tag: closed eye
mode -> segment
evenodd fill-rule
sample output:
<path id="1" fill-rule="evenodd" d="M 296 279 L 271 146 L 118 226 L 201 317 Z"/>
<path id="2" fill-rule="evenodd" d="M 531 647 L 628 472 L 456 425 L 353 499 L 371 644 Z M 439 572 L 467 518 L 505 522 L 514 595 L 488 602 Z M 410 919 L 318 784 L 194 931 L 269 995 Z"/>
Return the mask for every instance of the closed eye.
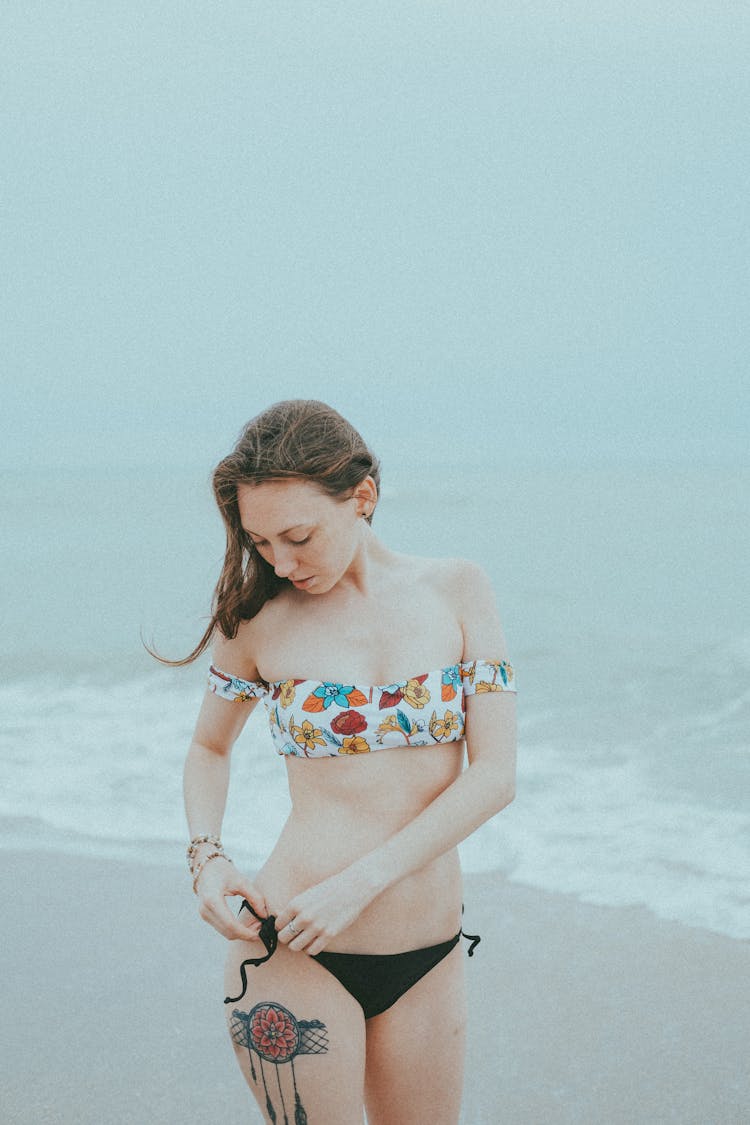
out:
<path id="1" fill-rule="evenodd" d="M 256 548 L 260 548 L 268 546 L 268 542 L 266 540 L 254 539 L 249 540 Z M 300 540 L 289 540 L 294 545 L 303 545 L 309 542 L 312 537 L 312 533 Z"/>

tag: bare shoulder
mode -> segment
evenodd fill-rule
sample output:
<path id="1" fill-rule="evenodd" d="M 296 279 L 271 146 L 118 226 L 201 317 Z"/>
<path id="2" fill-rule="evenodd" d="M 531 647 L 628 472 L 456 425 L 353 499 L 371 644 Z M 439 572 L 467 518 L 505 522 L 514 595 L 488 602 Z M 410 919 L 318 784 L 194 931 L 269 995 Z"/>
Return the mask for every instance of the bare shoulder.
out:
<path id="1" fill-rule="evenodd" d="M 494 593 L 491 581 L 485 569 L 474 561 L 464 558 L 412 558 L 421 572 L 420 577 L 432 584 L 445 595 L 460 614 L 467 604 L 471 606 L 480 601 L 486 606 L 490 603 L 494 606 Z"/>
<path id="2" fill-rule="evenodd" d="M 430 571 L 433 581 L 439 583 L 461 626 L 464 638 L 464 659 L 506 659 L 507 655 L 504 635 L 500 619 L 495 589 L 487 571 L 477 562 L 464 558 L 439 559 L 423 561 L 431 564 Z"/>
<path id="3" fill-rule="evenodd" d="M 258 617 L 240 622 L 235 637 L 229 639 L 217 627 L 211 645 L 211 656 L 213 664 L 223 671 L 250 681 L 260 679 L 255 656 L 258 642 Z"/>

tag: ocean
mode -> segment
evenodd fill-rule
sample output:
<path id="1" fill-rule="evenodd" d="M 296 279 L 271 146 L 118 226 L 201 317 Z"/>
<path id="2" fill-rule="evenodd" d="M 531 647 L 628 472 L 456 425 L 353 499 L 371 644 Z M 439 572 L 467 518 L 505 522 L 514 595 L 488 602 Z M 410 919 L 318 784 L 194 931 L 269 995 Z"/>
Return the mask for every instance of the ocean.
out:
<path id="1" fill-rule="evenodd" d="M 748 590 L 750 470 L 696 467 L 533 469 L 436 466 L 419 470 L 385 466 L 385 487 L 373 527 L 396 551 L 477 559 L 491 574 L 518 684 L 519 776 L 516 800 L 460 846 L 465 871 L 500 870 L 512 881 L 602 904 L 638 904 L 663 917 L 740 939 L 750 938 L 750 601 Z M 141 647 L 140 634 L 166 656 L 183 656 L 202 634 L 223 553 L 223 530 L 210 498 L 210 466 L 202 469 L 105 469 L 5 472 L 1 484 L 4 651 L 0 660 L 0 846 L 182 864 L 186 840 L 180 771 L 200 703 L 209 657 L 183 670 L 161 667 Z M 272 750 L 259 706 L 237 742 L 223 835 L 230 855 L 251 870 L 261 863 L 288 813 L 284 765 Z"/>

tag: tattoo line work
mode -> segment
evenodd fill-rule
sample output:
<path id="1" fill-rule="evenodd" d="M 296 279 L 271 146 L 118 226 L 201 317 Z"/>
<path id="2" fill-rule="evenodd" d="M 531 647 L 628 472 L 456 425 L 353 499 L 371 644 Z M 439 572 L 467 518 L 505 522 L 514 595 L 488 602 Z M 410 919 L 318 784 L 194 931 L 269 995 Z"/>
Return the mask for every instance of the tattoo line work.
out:
<path id="1" fill-rule="evenodd" d="M 328 1053 L 328 1034 L 326 1026 L 319 1020 L 299 1020 L 287 1009 L 278 1003 L 260 1002 L 247 1013 L 237 1009 L 233 1010 L 230 1025 L 230 1033 L 235 1044 L 248 1048 L 252 1079 L 257 1084 L 258 1080 L 252 1053 L 257 1053 L 266 1102 L 266 1110 L 272 1123 L 277 1123 L 277 1115 L 271 1100 L 264 1069 L 264 1060 L 275 1066 L 284 1125 L 290 1125 L 283 1093 L 279 1065 L 290 1062 L 294 1097 L 294 1125 L 308 1125 L 308 1118 L 298 1092 L 294 1067 L 294 1059 L 296 1055 Z"/>

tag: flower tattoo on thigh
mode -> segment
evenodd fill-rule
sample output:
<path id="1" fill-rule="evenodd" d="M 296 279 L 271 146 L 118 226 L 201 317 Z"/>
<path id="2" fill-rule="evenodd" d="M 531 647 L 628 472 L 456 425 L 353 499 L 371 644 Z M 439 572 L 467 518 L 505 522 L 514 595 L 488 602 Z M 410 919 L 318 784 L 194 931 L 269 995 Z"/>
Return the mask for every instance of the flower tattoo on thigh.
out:
<path id="1" fill-rule="evenodd" d="M 248 1013 L 234 1008 L 230 1023 L 230 1032 L 235 1045 L 248 1048 L 252 1079 L 257 1085 L 258 1079 L 253 1056 L 257 1054 L 268 1116 L 274 1125 L 279 1120 L 268 1087 L 264 1063 L 274 1066 L 284 1125 L 290 1125 L 279 1066 L 290 1063 L 292 1090 L 287 1092 L 293 1095 L 294 1107 L 293 1125 L 307 1125 L 308 1119 L 298 1091 L 294 1063 L 295 1057 L 302 1054 L 315 1054 L 328 1053 L 328 1034 L 326 1026 L 319 1020 L 299 1020 L 285 1007 L 275 1002 L 264 1001 L 255 1005 Z"/>

